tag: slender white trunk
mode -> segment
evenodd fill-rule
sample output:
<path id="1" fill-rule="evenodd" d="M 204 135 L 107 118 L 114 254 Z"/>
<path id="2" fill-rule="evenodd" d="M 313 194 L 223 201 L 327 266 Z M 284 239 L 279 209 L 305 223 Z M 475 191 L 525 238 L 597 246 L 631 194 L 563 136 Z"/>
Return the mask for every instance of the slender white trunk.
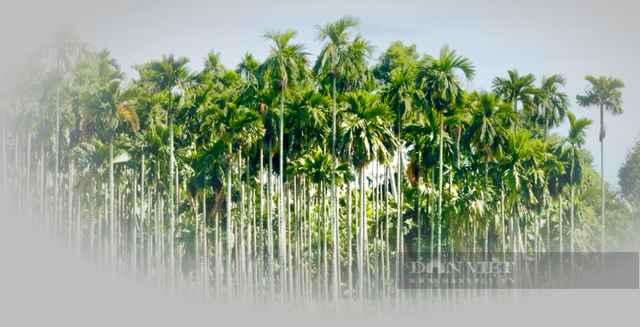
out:
<path id="1" fill-rule="evenodd" d="M 90 201 L 88 202 L 89 212 L 89 254 L 90 258 L 94 259 L 94 236 L 95 220 L 93 208 L 94 208 L 94 203 L 97 202 L 96 193 L 96 187 L 94 183 L 91 194 L 89 198 Z"/>
<path id="2" fill-rule="evenodd" d="M 572 182 L 572 184 L 570 187 L 570 212 L 571 210 L 570 217 L 570 263 L 571 281 L 573 284 L 574 270 L 574 253 L 573 255 L 574 249 L 574 193 L 575 187 Z"/>
<path id="3" fill-rule="evenodd" d="M 284 84 L 283 82 L 280 97 L 280 108 L 279 141 L 280 145 L 279 158 L 279 173 L 278 192 L 279 190 L 278 199 L 278 211 L 279 233 L 278 237 L 279 243 L 279 249 L 278 254 L 280 291 L 281 297 L 281 303 L 285 304 L 282 300 L 284 297 L 284 285 L 286 285 L 285 277 L 284 252 L 284 241 L 286 237 L 283 227 L 284 215 L 284 195 L 283 184 L 284 162 L 284 137 L 283 133 L 284 121 Z"/>
<path id="4" fill-rule="evenodd" d="M 169 271 L 170 287 L 171 291 L 174 291 L 175 274 L 174 255 L 174 237 L 175 223 L 174 200 L 174 193 L 173 189 L 174 177 L 174 144 L 173 121 L 174 120 L 173 113 L 173 107 L 171 92 L 171 88 L 169 88 L 169 101 L 170 107 L 168 115 L 169 125 L 169 139 L 170 161 L 169 174 L 170 172 L 168 198 L 170 217 L 170 224 L 168 232 L 169 240 Z"/>
<path id="5" fill-rule="evenodd" d="M 60 110 L 59 105 L 60 99 L 60 83 L 58 80 L 56 91 L 56 119 L 55 142 L 55 159 L 54 182 L 54 240 L 57 245 L 58 239 L 58 229 L 60 222 L 60 213 L 59 190 L 59 169 L 60 147 Z"/>
<path id="6" fill-rule="evenodd" d="M 561 283 L 563 280 L 563 275 L 564 277 L 563 269 L 564 265 L 563 256 L 563 202 L 562 193 L 559 198 L 559 241 L 560 263 L 560 269 Z"/>
<path id="7" fill-rule="evenodd" d="M 83 227 L 82 226 L 82 199 L 84 194 L 79 194 L 77 197 L 77 201 L 76 226 L 76 245 L 75 243 L 78 258 L 80 257 L 82 250 Z"/>
<path id="8" fill-rule="evenodd" d="M 260 198 L 259 209 L 259 220 L 262 228 L 264 226 L 262 222 L 264 218 L 264 178 L 263 166 L 264 160 L 264 142 L 262 142 L 260 147 L 259 172 L 259 194 Z M 258 258 L 257 267 L 263 268 L 262 260 L 264 256 L 263 245 L 264 247 L 264 236 L 262 236 L 260 242 L 260 255 Z M 258 280 L 262 280 L 263 276 L 261 268 L 258 272 Z M 261 234 L 264 235 L 263 231 L 262 229 Z M 262 285 L 262 283 L 259 284 Z"/>
<path id="9" fill-rule="evenodd" d="M 385 190 L 385 231 L 386 249 L 385 253 L 386 257 L 385 258 L 386 262 L 385 266 L 386 270 L 385 276 L 386 275 L 385 293 L 386 293 L 386 289 L 390 287 L 389 282 L 390 284 L 390 249 L 389 226 L 389 201 L 388 203 L 389 196 L 388 191 L 389 185 L 389 181 L 388 176 L 393 174 L 390 174 L 390 167 L 387 165 L 385 168 L 384 186 Z"/>
<path id="10" fill-rule="evenodd" d="M 442 180 L 443 176 L 443 136 L 444 132 L 443 127 L 443 114 L 441 110 L 439 114 L 440 118 L 440 126 L 439 149 L 439 176 L 438 207 L 438 237 L 437 242 L 438 242 L 437 246 L 438 258 L 440 258 L 441 248 L 442 211 L 442 200 L 443 184 Z"/>
<path id="11" fill-rule="evenodd" d="M 73 217 L 73 192 L 72 188 L 73 182 L 73 171 L 74 169 L 72 161 L 69 158 L 69 164 L 67 178 L 68 176 L 68 206 L 67 211 L 68 215 L 67 220 L 67 234 L 69 245 L 69 251 L 72 251 L 73 245 L 72 247 L 73 241 L 73 233 L 72 231 L 73 225 L 72 221 Z"/>
<path id="12" fill-rule="evenodd" d="M 8 197 L 8 176 L 7 171 L 8 167 L 6 145 L 6 114 L 0 119 L 2 122 L 2 156 L 3 160 L 2 165 L 2 169 L 3 179 L 2 177 L 3 185 L 3 193 L 2 200 L 5 205 Z"/>
<path id="13" fill-rule="evenodd" d="M 143 152 L 141 159 L 140 184 L 140 255 L 140 259 L 144 260 L 145 234 L 144 233 L 146 220 L 145 207 L 145 155 Z M 144 261 L 141 262 L 141 271 L 144 272 Z"/>
<path id="14" fill-rule="evenodd" d="M 324 299 L 328 301 L 329 299 L 329 293 L 328 280 L 329 282 L 328 273 L 327 243 L 328 239 L 327 230 L 327 219 L 326 215 L 327 211 L 326 202 L 326 197 L 325 195 L 327 190 L 325 185 L 323 185 L 322 202 L 322 216 L 323 236 L 323 240 L 322 244 L 323 250 L 323 277 L 324 295 Z"/>
<path id="15" fill-rule="evenodd" d="M 29 219 L 33 218 L 31 214 L 32 200 L 31 181 L 31 138 L 30 133 L 28 130 L 26 134 L 27 141 L 26 164 L 26 197 L 27 195 L 25 210 L 25 216 Z"/>
<path id="16" fill-rule="evenodd" d="M 603 104 L 601 101 L 600 106 L 600 118 L 601 132 L 600 136 L 601 150 L 601 209 L 601 251 L 602 253 L 601 258 L 601 262 L 602 272 L 604 272 L 605 260 L 604 252 L 605 250 L 605 192 L 604 169 L 604 123 Z"/>
<path id="17" fill-rule="evenodd" d="M 331 214 L 333 230 L 333 263 L 332 267 L 333 273 L 333 301 L 338 301 L 338 274 L 339 258 L 338 251 L 339 233 L 338 222 L 336 190 L 335 180 L 336 160 L 335 148 L 336 146 L 336 87 L 335 74 L 332 78 L 332 99 L 333 103 L 332 134 L 332 162 L 331 185 Z"/>
<path id="18" fill-rule="evenodd" d="M 136 212 L 137 200 L 137 189 L 138 185 L 136 176 L 134 171 L 133 173 L 132 180 L 133 188 L 132 186 L 133 197 L 133 201 L 131 207 L 131 242 L 131 263 L 132 275 L 135 281 L 137 273 L 137 223 L 137 216 Z"/>
<path id="19" fill-rule="evenodd" d="M 232 295 L 233 292 L 232 287 L 232 283 L 231 268 L 232 260 L 231 256 L 232 250 L 232 238 L 233 238 L 231 226 L 231 192 L 232 188 L 231 181 L 231 174 L 232 168 L 231 167 L 232 146 L 230 140 L 228 143 L 228 153 L 227 186 L 227 201 L 226 206 L 227 212 L 226 226 L 227 230 L 226 234 L 227 242 L 226 246 L 227 250 L 226 274 L 227 292 L 227 299 L 229 304 L 231 304 L 233 298 Z"/>
<path id="20" fill-rule="evenodd" d="M 210 294 L 209 283 L 210 278 L 209 271 L 209 261 L 207 231 L 207 213 L 206 198 L 206 194 L 207 186 L 203 190 L 203 210 L 202 235 L 202 253 L 204 260 L 204 293 L 205 302 L 208 303 L 210 299 L 209 294 Z"/>
<path id="21" fill-rule="evenodd" d="M 352 211 L 351 200 L 352 196 L 351 191 L 351 182 L 346 180 L 347 196 L 347 225 L 348 239 L 347 243 L 348 249 L 348 263 L 347 267 L 348 273 L 348 298 L 350 302 L 352 298 L 353 287 L 352 256 L 352 224 L 351 209 Z M 351 162 L 351 149 L 349 146 L 348 151 L 348 158 L 347 162 Z"/>
<path id="22" fill-rule="evenodd" d="M 109 237 L 110 255 L 109 259 L 110 263 L 110 268 L 113 269 L 115 268 L 115 205 L 114 201 L 115 197 L 114 183 L 113 148 L 113 140 L 109 140 L 109 189 L 110 187 L 109 196 Z"/>
<path id="23" fill-rule="evenodd" d="M 272 183 L 272 151 L 271 144 L 269 144 L 269 156 L 267 177 L 268 177 L 267 199 L 268 207 L 267 229 L 268 239 L 268 260 L 267 264 L 269 292 L 269 302 L 273 304 L 275 300 L 274 277 L 274 273 L 273 268 L 274 264 L 273 241 L 273 228 L 272 224 L 273 214 L 273 206 Z"/>
<path id="24" fill-rule="evenodd" d="M 399 117 L 397 136 L 398 142 L 398 149 L 397 153 L 398 157 L 397 178 L 397 195 L 396 199 L 397 203 L 397 222 L 396 269 L 396 283 L 401 286 L 402 280 L 403 254 L 403 225 L 402 202 L 403 195 L 402 188 L 402 155 L 401 126 L 401 118 Z M 401 307 L 401 302 L 400 291 L 396 290 L 396 313 L 399 314 Z"/>
<path id="25" fill-rule="evenodd" d="M 365 168 L 364 166 L 360 168 L 360 186 L 359 190 L 360 192 L 360 215 L 358 233 L 359 245 L 359 274 L 358 278 L 359 292 L 360 303 L 361 307 L 364 305 L 365 267 L 365 237 L 366 220 L 365 197 Z"/>

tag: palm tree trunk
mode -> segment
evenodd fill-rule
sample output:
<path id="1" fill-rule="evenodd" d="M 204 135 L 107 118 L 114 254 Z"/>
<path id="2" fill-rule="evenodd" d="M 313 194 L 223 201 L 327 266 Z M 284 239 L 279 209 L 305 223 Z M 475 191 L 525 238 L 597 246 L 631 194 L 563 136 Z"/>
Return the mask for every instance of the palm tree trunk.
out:
<path id="1" fill-rule="evenodd" d="M 401 286 L 402 280 L 401 270 L 403 266 L 403 232 L 402 234 L 403 226 L 402 203 L 403 198 L 402 181 L 402 153 L 403 149 L 401 139 L 401 129 L 402 127 L 400 114 L 398 112 L 398 128 L 397 132 L 398 148 L 397 154 L 398 156 L 397 179 L 397 188 L 396 192 L 397 196 L 396 200 L 397 202 L 397 229 L 396 262 L 396 283 Z M 400 291 L 396 291 L 396 311 L 398 314 L 401 306 Z"/>
<path id="2" fill-rule="evenodd" d="M 105 246 L 105 240 L 103 236 L 104 232 L 102 226 L 103 219 L 102 215 L 103 213 L 100 209 L 98 217 L 98 234 L 97 232 L 98 240 L 98 244 L 97 248 L 98 256 L 99 268 L 101 269 L 103 268 L 103 264 L 106 258 L 106 251 L 109 246 Z M 101 187 L 104 191 L 104 200 L 102 204 L 104 211 L 104 221 L 106 225 L 108 218 L 108 214 L 107 210 L 108 206 L 107 204 L 108 196 L 107 186 L 103 182 Z"/>
<path id="3" fill-rule="evenodd" d="M 384 182 L 385 208 L 385 238 L 386 242 L 385 249 L 385 265 L 384 269 L 386 269 L 385 273 L 385 277 L 383 293 L 386 300 L 386 296 L 387 290 L 390 286 L 390 249 L 389 226 L 389 190 L 389 181 L 390 169 L 388 165 L 385 166 Z"/>
<path id="4" fill-rule="evenodd" d="M 55 142 L 56 154 L 55 159 L 54 182 L 54 240 L 57 244 L 58 229 L 60 222 L 60 213 L 59 190 L 59 169 L 60 147 L 60 110 L 59 105 L 60 99 L 60 81 L 58 81 L 56 87 L 56 119 Z"/>
<path id="5" fill-rule="evenodd" d="M 439 181 L 438 204 L 438 236 L 437 243 L 438 260 L 440 259 L 441 247 L 442 207 L 442 193 L 443 187 L 442 189 L 443 169 L 443 132 L 444 134 L 443 125 L 443 112 L 441 111 L 439 112 L 440 120 L 440 127 L 439 150 Z"/>
<path id="6" fill-rule="evenodd" d="M 273 209 L 272 180 L 272 152 L 271 143 L 269 143 L 268 148 L 269 156 L 267 177 L 268 177 L 267 199 L 268 207 L 267 231 L 268 237 L 268 268 L 267 266 L 268 274 L 269 296 L 270 303 L 274 303 L 275 299 L 274 280 L 274 274 L 273 267 L 274 263 L 273 242 L 273 228 L 272 224 L 273 216 Z"/>
<path id="7" fill-rule="evenodd" d="M 8 192 L 8 185 L 7 162 L 6 139 L 6 124 L 5 120 L 6 118 L 6 114 L 0 119 L 2 122 L 2 161 L 2 172 L 3 176 L 2 180 L 3 188 L 2 203 L 6 206 L 7 202 Z M 41 148 L 42 150 L 42 145 Z"/>
<path id="8" fill-rule="evenodd" d="M 321 239 L 320 235 L 322 234 L 321 227 L 320 216 L 323 215 L 323 209 L 320 205 L 320 194 L 323 190 L 321 181 L 319 186 L 316 187 L 316 204 L 319 209 L 316 215 L 316 228 L 318 237 L 317 240 L 317 262 L 316 266 L 317 292 L 318 303 L 321 307 L 322 301 L 322 289 L 321 264 L 322 250 L 321 243 Z"/>
<path id="9" fill-rule="evenodd" d="M 68 182 L 68 190 L 67 188 L 68 194 L 68 206 L 67 211 L 68 215 L 67 220 L 67 232 L 69 243 L 69 249 L 71 252 L 73 241 L 73 231 L 72 233 L 73 225 L 72 221 L 73 217 L 73 192 L 72 188 L 73 180 L 73 164 L 72 160 L 69 160 L 69 165 L 67 174 Z"/>
<path id="10" fill-rule="evenodd" d="M 87 196 L 89 197 L 88 205 L 89 211 L 89 252 L 88 254 L 90 258 L 94 259 L 94 244 L 95 220 L 93 208 L 94 208 L 94 203 L 96 203 L 96 188 L 94 183 L 91 195 Z"/>
<path id="11" fill-rule="evenodd" d="M 215 256 L 216 266 L 215 264 L 216 278 L 216 300 L 219 304 L 222 300 L 222 256 L 221 251 L 222 251 L 221 228 L 221 221 L 220 217 L 221 213 L 217 212 L 215 215 L 215 252 L 216 252 Z"/>
<path id="12" fill-rule="evenodd" d="M 152 279 L 152 267 L 151 263 L 153 252 L 153 236 L 151 228 L 152 226 L 152 218 L 153 218 L 151 214 L 153 205 L 152 204 L 152 198 L 153 188 L 149 186 L 149 189 L 147 195 L 147 210 L 148 214 L 147 223 L 147 238 L 146 242 L 147 246 L 147 254 L 146 258 L 147 264 L 147 275 L 150 283 Z"/>
<path id="13" fill-rule="evenodd" d="M 143 153 L 141 157 L 140 185 L 140 253 L 141 265 L 140 263 L 142 273 L 144 273 L 144 259 L 145 237 L 144 233 L 146 221 L 145 208 L 144 203 L 145 205 L 145 154 Z M 148 234 L 146 236 L 148 239 Z"/>
<path id="14" fill-rule="evenodd" d="M 363 206 L 365 215 L 364 216 L 364 220 L 362 221 L 363 239 L 364 258 L 366 259 L 366 263 L 364 267 L 366 270 L 366 279 L 367 283 L 366 284 L 367 286 L 366 293 L 369 298 L 371 295 L 371 273 L 370 256 L 368 244 L 368 229 L 366 205 L 366 191 L 365 193 L 365 202 L 363 202 Z"/>
<path id="15" fill-rule="evenodd" d="M 264 148 L 264 142 L 261 142 L 260 146 L 259 173 L 259 184 L 260 192 L 259 190 L 260 197 L 259 212 L 259 217 L 260 225 L 262 229 L 264 228 L 263 219 L 264 221 L 264 182 L 263 178 Z M 263 250 L 264 242 L 264 230 L 258 229 L 261 233 L 260 248 L 258 260 L 258 267 L 263 267 L 262 260 L 264 257 L 264 248 Z M 258 271 L 258 279 L 256 279 L 260 281 L 263 279 L 262 270 Z M 259 284 L 262 285 L 262 283 Z"/>
<path id="16" fill-rule="evenodd" d="M 247 277 L 248 281 L 247 288 L 247 295 L 251 305 L 253 301 L 253 275 L 255 271 L 253 267 L 255 248 L 255 229 L 256 219 L 254 205 L 255 196 L 249 180 L 250 172 L 250 165 L 249 158 L 247 155 L 246 162 L 246 184 L 249 188 L 249 202 L 248 207 L 250 208 L 247 214 L 248 225 L 247 230 L 246 259 L 248 267 L 247 268 Z"/>
<path id="17" fill-rule="evenodd" d="M 571 186 L 570 187 L 570 262 L 571 280 L 573 284 L 574 264 L 574 254 L 573 256 L 574 248 L 574 191 L 575 187 L 572 182 Z"/>
<path id="18" fill-rule="evenodd" d="M 380 264 L 378 256 L 378 248 L 377 248 L 379 236 L 379 227 L 378 204 L 379 204 L 378 197 L 379 192 L 378 185 L 378 165 L 377 160 L 374 164 L 372 183 L 373 190 L 372 193 L 372 219 L 375 219 L 373 233 L 373 255 L 374 259 L 373 272 L 374 278 L 370 280 L 370 284 L 372 288 L 371 296 L 378 299 L 379 291 L 378 283 L 379 279 L 379 270 Z"/>
<path id="19" fill-rule="evenodd" d="M 564 277 L 563 269 L 564 265 L 563 256 L 563 207 L 562 194 L 560 194 L 559 201 L 559 241 L 560 263 L 560 268 L 561 284 L 563 281 L 563 275 Z"/>
<path id="20" fill-rule="evenodd" d="M 75 236 L 76 242 L 76 255 L 79 259 L 80 258 L 82 253 L 82 240 L 83 230 L 81 222 L 82 220 L 82 196 L 78 195 L 77 197 L 77 201 L 76 224 L 76 228 L 75 233 L 76 231 L 76 238 Z"/>
<path id="21" fill-rule="evenodd" d="M 131 261 L 132 275 L 134 279 L 136 278 L 137 270 L 137 217 L 135 209 L 137 202 L 137 179 L 134 172 L 132 170 L 132 182 L 133 186 L 132 190 L 133 194 L 133 202 L 131 208 L 131 218 L 130 216 L 131 224 L 131 234 L 132 232 L 131 240 L 132 244 L 131 245 Z"/>
<path id="22" fill-rule="evenodd" d="M 27 197 L 26 202 L 25 211 L 25 215 L 28 219 L 32 218 L 31 212 L 32 202 L 32 195 L 33 193 L 31 189 L 31 138 L 30 133 L 28 130 L 26 133 L 27 142 L 26 163 L 26 184 L 25 186 L 26 190 L 25 192 Z M 80 251 L 80 247 L 77 247 L 77 250 Z M 0 199 L 0 208 L 2 204 Z"/>
<path id="23" fill-rule="evenodd" d="M 170 259 L 169 266 L 169 274 L 171 291 L 174 291 L 175 268 L 174 261 L 174 234 L 175 224 L 174 201 L 174 192 L 173 188 L 174 178 L 174 151 L 173 114 L 173 107 L 171 91 L 171 86 L 169 89 L 169 103 L 170 107 L 168 116 L 169 124 L 169 141 L 170 143 L 169 148 L 170 152 L 169 183 L 169 190 L 168 197 L 170 217 L 169 236 L 169 255 Z"/>
<path id="24" fill-rule="evenodd" d="M 299 293 L 300 289 L 299 280 L 300 282 L 299 271 L 300 273 L 299 264 L 299 250 L 300 246 L 299 243 L 300 239 L 298 215 L 299 211 L 299 181 L 298 176 L 294 176 L 293 187 L 293 204 L 294 208 L 293 213 L 293 225 L 291 228 L 291 232 L 293 240 L 290 246 L 295 247 L 293 251 L 288 251 L 294 255 L 291 258 L 291 269 L 290 273 L 291 297 L 292 301 L 298 301 L 300 298 Z"/>
<path id="25" fill-rule="evenodd" d="M 503 262 L 506 262 L 506 245 L 505 234 L 506 226 L 505 228 L 504 201 L 504 182 L 505 181 L 501 180 L 501 185 L 500 194 L 501 198 L 500 203 L 500 210 L 501 210 L 500 214 L 502 225 L 502 246 Z M 505 273 L 505 281 L 507 276 L 506 271 Z"/>
<path id="26" fill-rule="evenodd" d="M 550 219 L 550 206 L 548 197 L 545 198 L 546 213 L 547 237 L 547 243 L 545 247 L 545 251 L 547 255 L 548 261 L 549 271 L 551 271 L 551 257 L 548 252 L 551 252 L 551 241 L 550 232 L 551 228 Z"/>
<path id="27" fill-rule="evenodd" d="M 239 221 L 240 222 L 239 229 L 239 247 L 237 251 L 239 254 L 239 265 L 240 263 L 239 280 L 241 281 L 243 292 L 244 294 L 246 292 L 247 278 L 246 273 L 245 248 L 244 229 L 245 213 L 244 209 L 245 193 L 244 185 L 242 182 L 242 172 L 241 168 L 242 160 L 242 146 L 239 146 L 238 153 L 237 173 L 239 177 L 240 192 Z"/>
<path id="28" fill-rule="evenodd" d="M 358 266 L 359 274 L 358 279 L 359 291 L 360 305 L 362 306 L 364 303 L 364 270 L 365 260 L 364 256 L 365 250 L 364 233 L 364 229 L 366 225 L 365 196 L 365 184 L 364 165 L 360 169 L 360 185 L 359 189 L 360 193 L 360 215 L 358 232 L 359 244 L 359 260 Z"/>
<path id="29" fill-rule="evenodd" d="M 153 191 L 155 199 L 154 214 L 153 244 L 153 250 L 154 272 L 154 276 L 157 288 L 161 287 L 160 286 L 160 280 L 162 272 L 162 266 L 161 266 L 163 259 L 160 255 L 160 236 L 160 215 L 163 213 L 160 209 L 160 197 L 158 189 L 159 179 L 159 170 L 157 170 L 155 176 Z"/>
<path id="30" fill-rule="evenodd" d="M 294 269 L 292 259 L 292 255 L 291 251 L 294 244 L 291 239 L 291 236 L 293 232 L 293 229 L 291 225 L 291 208 L 290 210 L 291 189 L 292 183 L 291 182 L 287 183 L 287 187 L 286 191 L 287 196 L 286 198 L 287 202 L 286 206 L 287 212 L 285 227 L 285 235 L 287 235 L 285 246 L 286 250 L 288 273 L 288 299 L 293 302 L 293 271 Z"/>
<path id="31" fill-rule="evenodd" d="M 109 259 L 110 263 L 110 268 L 113 269 L 115 268 L 115 216 L 115 206 L 114 202 L 115 198 L 114 182 L 113 161 L 113 138 L 109 142 L 109 186 L 110 184 L 109 199 L 109 235 L 110 239 L 109 243 L 110 249 L 110 255 Z"/>
<path id="32" fill-rule="evenodd" d="M 348 262 L 347 266 L 348 274 L 348 296 L 350 302 L 352 298 L 353 287 L 352 258 L 352 224 L 351 209 L 352 211 L 351 202 L 351 181 L 345 181 L 347 190 L 347 224 L 348 240 L 347 244 L 348 250 Z M 347 162 L 351 162 L 351 149 L 349 146 L 348 151 L 348 157 Z"/>
<path id="33" fill-rule="evenodd" d="M 210 292 L 209 283 L 210 279 L 209 268 L 209 253 L 208 249 L 207 226 L 207 213 L 206 198 L 206 194 L 207 186 L 203 190 L 203 210 L 202 233 L 202 253 L 204 260 L 204 295 L 205 303 L 209 303 L 210 299 Z"/>
<path id="34" fill-rule="evenodd" d="M 600 133 L 601 153 L 601 215 L 601 252 L 603 253 L 601 257 L 602 263 L 602 268 L 604 272 L 604 260 L 605 238 L 605 193 L 604 170 L 604 125 L 603 104 L 601 101 L 600 106 L 600 121 L 601 129 Z"/>
<path id="35" fill-rule="evenodd" d="M 327 211 L 326 206 L 326 186 L 323 185 L 322 200 L 322 222 L 323 234 L 322 251 L 323 257 L 322 255 L 323 263 L 323 281 L 322 283 L 324 291 L 324 299 L 328 301 L 329 299 L 328 274 L 328 267 L 327 244 L 328 237 L 327 232 L 327 219 L 326 215 Z"/>
<path id="36" fill-rule="evenodd" d="M 231 164 L 232 147 L 231 140 L 228 143 L 228 154 L 227 177 L 227 201 L 226 206 L 227 212 L 226 226 L 227 230 L 226 243 L 227 253 L 226 272 L 227 296 L 228 304 L 231 304 L 232 300 L 232 294 L 233 292 L 232 287 L 231 264 L 232 242 L 231 215 L 231 180 L 232 162 Z"/>
<path id="37" fill-rule="evenodd" d="M 517 134 L 517 130 L 519 121 L 519 113 L 517 107 L 517 100 L 515 97 L 513 100 L 513 107 L 516 117 L 515 123 L 514 126 L 514 134 Z"/>
<path id="38" fill-rule="evenodd" d="M 338 238 L 339 234 L 338 229 L 337 204 L 335 180 L 336 161 L 335 157 L 336 135 L 336 88 L 335 73 L 332 78 L 332 99 L 333 103 L 332 134 L 332 152 L 331 156 L 332 160 L 331 189 L 331 214 L 333 229 L 333 263 L 332 267 L 333 273 L 333 301 L 338 301 L 338 268 L 339 264 L 338 247 Z"/>
<path id="39" fill-rule="evenodd" d="M 19 151 L 21 147 L 19 142 L 20 138 L 20 133 L 16 132 L 14 137 L 15 141 L 14 152 L 14 174 L 13 178 L 14 182 L 13 188 L 17 193 L 17 197 L 14 197 L 14 201 L 17 201 L 17 206 L 15 206 L 18 210 L 16 213 L 20 216 L 21 205 L 20 201 L 22 200 L 21 193 L 20 169 L 19 160 Z"/>
<path id="40" fill-rule="evenodd" d="M 284 93 L 285 91 L 284 84 L 283 82 L 280 97 L 280 119 L 279 130 L 280 134 L 279 168 L 278 208 L 279 236 L 278 234 L 279 246 L 278 256 L 279 270 L 280 292 L 282 297 L 284 295 L 283 291 L 286 284 L 285 278 L 284 253 L 284 241 L 286 237 L 284 234 L 283 226 L 284 214 L 284 193 L 283 184 L 284 162 L 284 138 L 283 134 L 284 118 Z"/>

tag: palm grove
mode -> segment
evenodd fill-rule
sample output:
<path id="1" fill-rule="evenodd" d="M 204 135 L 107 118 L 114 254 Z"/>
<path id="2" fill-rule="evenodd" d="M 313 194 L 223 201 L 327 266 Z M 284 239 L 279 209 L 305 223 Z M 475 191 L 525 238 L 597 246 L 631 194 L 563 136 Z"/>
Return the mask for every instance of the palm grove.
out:
<path id="1" fill-rule="evenodd" d="M 569 109 L 572 102 L 563 91 L 566 81 L 561 74 L 538 78 L 512 70 L 493 80 L 491 91 L 464 89 L 463 83 L 474 78 L 475 68 L 471 61 L 445 45 L 435 57 L 417 54 L 414 47 L 395 42 L 369 66 L 374 46 L 356 31 L 360 20 L 350 16 L 316 28 L 316 40 L 323 48 L 314 59 L 296 39 L 296 31 L 267 30 L 263 36 L 271 48 L 268 57 L 261 63 L 248 52 L 233 70 L 222 66 L 217 52 L 206 54 L 203 71 L 190 70 L 188 58 L 169 55 L 134 67 L 140 77 L 128 81 L 107 50 L 95 52 L 67 26 L 55 34 L 48 45 L 32 55 L 27 64 L 17 69 L 6 89 L 2 123 L 2 174 L 4 199 L 17 207 L 21 217 L 37 217 L 32 224 L 43 235 L 94 261 L 100 268 L 135 277 L 164 290 L 199 298 L 230 303 L 310 303 L 381 300 L 383 304 L 397 301 L 399 292 L 391 292 L 404 263 L 398 253 L 459 251 L 538 252 L 621 250 L 638 247 L 638 222 L 632 218 L 638 197 L 616 193 L 593 168 L 593 156 L 581 146 L 596 126 L 589 119 L 576 117 Z M 604 151 L 604 114 L 622 114 L 622 81 L 614 78 L 586 76 L 590 86 L 576 100 L 580 107 L 593 106 L 601 112 L 599 137 Z M 568 120 L 566 136 L 549 132 Z"/>

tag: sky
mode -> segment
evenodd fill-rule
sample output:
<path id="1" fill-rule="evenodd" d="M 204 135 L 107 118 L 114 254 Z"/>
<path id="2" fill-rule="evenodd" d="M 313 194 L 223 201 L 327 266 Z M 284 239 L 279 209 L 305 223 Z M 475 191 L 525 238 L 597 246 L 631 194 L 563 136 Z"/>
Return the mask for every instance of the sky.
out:
<path id="1" fill-rule="evenodd" d="M 531 73 L 540 79 L 543 75 L 562 74 L 567 78 L 566 92 L 572 104 L 571 109 L 578 117 L 587 117 L 595 121 L 588 132 L 586 146 L 594 156 L 596 169 L 600 171 L 599 113 L 597 108 L 584 109 L 575 103 L 576 94 L 583 94 L 588 85 L 584 75 L 619 77 L 627 85 L 623 92 L 623 116 L 605 115 L 605 180 L 617 185 L 617 171 L 640 133 L 640 67 L 636 62 L 640 51 L 637 33 L 640 29 L 640 23 L 634 16 L 639 6 L 632 1 L 568 1 L 564 0 L 510 1 L 430 1 L 335 0 L 261 1 L 134 0 L 90 1 L 64 0 L 53 1 L 33 0 L 8 0 L 0 14 L 0 74 L 21 61 L 26 52 L 45 41 L 61 22 L 72 22 L 81 38 L 97 50 L 108 48 L 130 78 L 137 76 L 131 65 L 161 58 L 164 53 L 190 57 L 192 69 L 202 69 L 205 55 L 212 49 L 220 53 L 222 64 L 233 69 L 245 53 L 250 51 L 260 62 L 268 56 L 269 44 L 261 37 L 266 29 L 295 29 L 300 35 L 294 40 L 305 45 L 311 60 L 315 60 L 321 46 L 314 38 L 315 25 L 332 22 L 347 14 L 361 18 L 360 33 L 377 47 L 375 58 L 394 41 L 399 40 L 407 45 L 416 44 L 418 52 L 435 55 L 445 43 L 472 61 L 476 68 L 476 77 L 465 87 L 489 90 L 494 76 L 506 77 L 509 69 L 517 69 L 521 75 Z M 553 131 L 565 136 L 569 127 L 566 123 Z"/>

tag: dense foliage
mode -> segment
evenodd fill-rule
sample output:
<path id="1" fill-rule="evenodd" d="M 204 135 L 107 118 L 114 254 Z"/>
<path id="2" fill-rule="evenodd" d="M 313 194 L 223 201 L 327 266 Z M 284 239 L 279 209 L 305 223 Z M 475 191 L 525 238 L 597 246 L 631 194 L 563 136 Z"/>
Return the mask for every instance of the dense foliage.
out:
<path id="1" fill-rule="evenodd" d="M 68 28 L 62 28 L 45 48 L 17 70 L 4 91 L 7 99 L 2 118 L 2 183 L 5 200 L 17 206 L 24 217 L 36 217 L 36 227 L 58 245 L 68 245 L 101 266 L 132 275 L 158 287 L 204 298 L 243 303 L 307 303 L 353 299 L 399 299 L 391 291 L 402 262 L 399 252 L 484 251 L 555 252 L 600 250 L 602 240 L 606 251 L 638 249 L 640 225 L 638 217 L 640 145 L 631 150 L 619 173 L 622 197 L 594 171 L 592 155 L 582 147 L 594 123 L 571 112 L 563 75 L 537 77 L 512 71 L 494 79 L 492 90 L 464 90 L 462 80 L 471 80 L 476 72 L 471 60 L 445 45 L 437 56 L 422 55 L 397 40 L 370 65 L 372 46 L 361 34 L 353 34 L 360 20 L 348 16 L 336 22 L 317 27 L 317 40 L 323 44 L 322 52 L 314 59 L 296 39 L 296 31 L 267 31 L 263 37 L 271 43 L 270 56 L 260 63 L 249 52 L 233 70 L 220 64 L 218 52 L 209 52 L 202 71 L 192 71 L 187 58 L 170 55 L 135 66 L 139 77 L 127 80 L 108 50 L 94 52 Z M 621 114 L 620 80 L 586 77 L 595 86 L 577 100 L 581 106 L 597 105 Z M 569 131 L 548 132 L 568 119 Z"/>

